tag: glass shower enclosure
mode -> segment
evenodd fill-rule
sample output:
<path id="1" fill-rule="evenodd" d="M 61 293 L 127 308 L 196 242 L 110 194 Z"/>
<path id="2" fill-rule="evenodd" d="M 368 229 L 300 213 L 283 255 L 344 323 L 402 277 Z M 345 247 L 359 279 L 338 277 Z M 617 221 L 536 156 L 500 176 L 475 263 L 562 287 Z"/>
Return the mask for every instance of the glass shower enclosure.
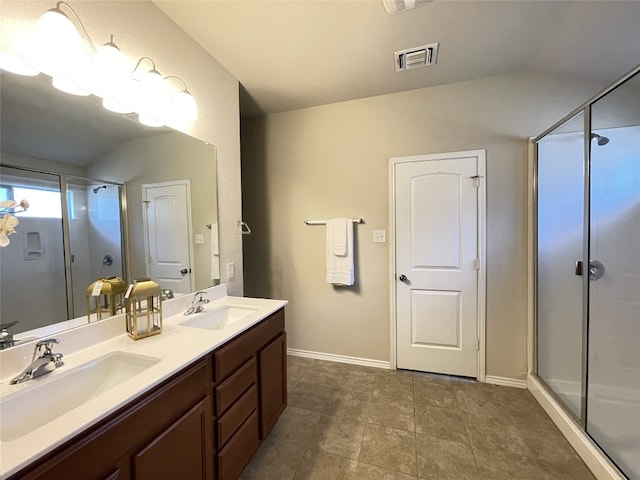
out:
<path id="1" fill-rule="evenodd" d="M 51 324 L 73 320 L 79 324 L 87 318 L 87 287 L 97 279 L 114 276 L 125 278 L 126 272 L 123 229 L 124 215 L 124 185 L 15 166 L 0 165 L 0 200 L 29 200 L 29 209 L 16 215 L 19 220 L 15 233 L 9 237 L 10 243 L 0 250 L 0 316 L 3 326 L 10 324 L 12 333 L 31 332 Z"/>
<path id="2" fill-rule="evenodd" d="M 536 231 L 535 240 L 535 266 L 536 374 L 562 407 L 566 410 L 626 477 L 640 479 L 640 67 L 534 140 L 536 149 L 535 182 Z"/>

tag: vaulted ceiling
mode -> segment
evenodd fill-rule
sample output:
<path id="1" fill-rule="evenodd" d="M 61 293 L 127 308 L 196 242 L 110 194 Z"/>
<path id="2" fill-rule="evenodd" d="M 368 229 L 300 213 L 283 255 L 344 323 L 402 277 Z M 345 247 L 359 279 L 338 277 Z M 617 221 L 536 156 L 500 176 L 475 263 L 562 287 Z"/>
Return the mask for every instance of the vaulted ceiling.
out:
<path id="1" fill-rule="evenodd" d="M 466 1 L 436 0 L 411 10 L 390 14 L 385 11 L 382 0 L 312 0 L 278 1 L 219 0 L 213 1 L 161 0 L 155 4 L 234 75 L 242 85 L 241 108 L 243 116 L 260 115 L 389 93 L 517 72 L 548 73 L 564 78 L 574 76 L 599 82 L 604 87 L 640 62 L 640 1 Z M 433 66 L 399 73 L 395 73 L 393 52 L 434 42 L 439 42 L 438 63 Z"/>

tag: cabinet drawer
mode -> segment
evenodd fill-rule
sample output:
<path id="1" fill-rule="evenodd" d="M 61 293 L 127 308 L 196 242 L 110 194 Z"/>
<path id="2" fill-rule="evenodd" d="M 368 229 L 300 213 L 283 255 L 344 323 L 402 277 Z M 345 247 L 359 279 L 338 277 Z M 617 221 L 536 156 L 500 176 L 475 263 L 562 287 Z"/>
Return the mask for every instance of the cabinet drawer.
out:
<path id="1" fill-rule="evenodd" d="M 231 439 L 218 455 L 218 471 L 220 480 L 236 480 L 240 474 L 255 453 L 260 444 L 259 435 L 259 425 L 257 412 L 254 412 L 244 423 L 236 434 Z"/>
<path id="2" fill-rule="evenodd" d="M 219 381 L 223 380 L 274 338 L 284 331 L 284 310 L 279 310 L 260 322 L 251 329 L 232 340 L 214 352 L 214 373 L 215 371 L 214 381 Z"/>
<path id="3" fill-rule="evenodd" d="M 257 367 L 255 357 L 253 357 L 230 377 L 216 388 L 216 417 L 220 416 L 257 381 Z"/>
<path id="4" fill-rule="evenodd" d="M 257 388 L 254 384 L 237 402 L 232 405 L 229 409 L 217 422 L 217 429 L 219 446 L 223 446 L 233 435 L 250 415 L 253 411 L 257 410 L 258 402 Z"/>

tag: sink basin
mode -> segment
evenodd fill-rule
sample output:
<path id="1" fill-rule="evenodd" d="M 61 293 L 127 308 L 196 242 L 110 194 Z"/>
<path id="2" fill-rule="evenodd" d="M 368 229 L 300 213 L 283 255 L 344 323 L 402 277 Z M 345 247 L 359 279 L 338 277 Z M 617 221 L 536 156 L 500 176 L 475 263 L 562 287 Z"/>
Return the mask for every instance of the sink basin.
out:
<path id="1" fill-rule="evenodd" d="M 192 318 L 179 323 L 179 325 L 212 330 L 218 330 L 239 320 L 255 312 L 260 307 L 232 305 L 225 305 L 209 311 L 206 310 L 200 314 Z"/>
<path id="2" fill-rule="evenodd" d="M 65 372 L 59 371 L 55 376 L 47 375 L 26 382 L 29 387 L 13 394 L 9 394 L 0 400 L 0 441 L 5 442 L 15 440 L 25 435 L 120 384 L 159 362 L 159 358 L 145 356 L 121 352 L 112 352 Z"/>

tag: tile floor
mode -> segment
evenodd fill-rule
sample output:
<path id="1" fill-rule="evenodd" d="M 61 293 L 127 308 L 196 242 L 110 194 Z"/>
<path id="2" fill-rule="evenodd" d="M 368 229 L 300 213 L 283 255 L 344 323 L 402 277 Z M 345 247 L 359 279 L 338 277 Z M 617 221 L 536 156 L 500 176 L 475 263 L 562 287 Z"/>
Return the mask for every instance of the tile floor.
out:
<path id="1" fill-rule="evenodd" d="M 593 476 L 527 390 L 488 385 L 449 377 L 402 371 L 391 371 L 290 356 L 288 360 L 289 397 L 287 409 L 242 475 L 240 480 L 288 480 L 292 479 L 337 480 L 446 480 L 594 480 Z"/>

